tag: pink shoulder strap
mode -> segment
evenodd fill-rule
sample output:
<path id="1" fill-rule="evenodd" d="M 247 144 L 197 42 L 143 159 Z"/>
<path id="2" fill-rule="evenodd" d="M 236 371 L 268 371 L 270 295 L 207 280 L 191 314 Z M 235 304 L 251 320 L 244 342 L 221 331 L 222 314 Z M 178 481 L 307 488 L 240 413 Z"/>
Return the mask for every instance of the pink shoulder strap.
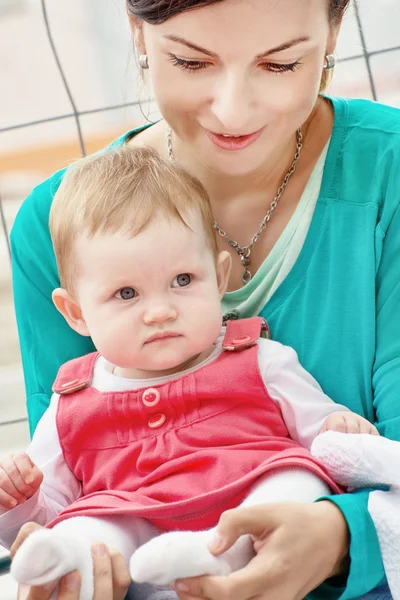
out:
<path id="1" fill-rule="evenodd" d="M 227 323 L 226 331 L 223 343 L 223 350 L 233 351 L 240 350 L 251 347 L 256 344 L 261 335 L 264 337 L 270 337 L 270 332 L 266 320 L 261 317 L 253 317 L 251 318 L 229 321 Z"/>
<path id="2" fill-rule="evenodd" d="M 93 371 L 95 362 L 98 357 L 98 353 L 96 352 L 72 360 L 64 364 L 60 368 L 53 386 L 53 392 L 63 395 L 70 394 L 80 390 L 90 385 L 93 378 Z"/>

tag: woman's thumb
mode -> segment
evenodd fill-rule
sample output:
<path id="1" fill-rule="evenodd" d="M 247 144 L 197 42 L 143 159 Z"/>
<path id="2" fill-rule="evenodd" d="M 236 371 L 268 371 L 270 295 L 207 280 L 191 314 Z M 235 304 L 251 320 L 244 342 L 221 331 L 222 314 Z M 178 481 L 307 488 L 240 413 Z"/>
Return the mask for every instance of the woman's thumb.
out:
<path id="1" fill-rule="evenodd" d="M 213 538 L 207 547 L 213 555 L 218 555 L 229 549 L 237 540 L 242 535 L 249 534 L 256 538 L 262 537 L 272 529 L 273 529 L 276 521 L 273 505 L 262 505 L 254 507 L 239 508 L 226 511 L 221 516 Z"/>

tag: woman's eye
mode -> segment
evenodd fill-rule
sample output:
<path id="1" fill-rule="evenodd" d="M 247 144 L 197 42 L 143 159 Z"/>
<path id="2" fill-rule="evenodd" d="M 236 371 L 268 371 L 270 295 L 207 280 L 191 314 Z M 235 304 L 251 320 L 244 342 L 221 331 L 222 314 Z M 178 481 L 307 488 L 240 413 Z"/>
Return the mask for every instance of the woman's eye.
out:
<path id="1" fill-rule="evenodd" d="M 191 282 L 193 277 L 189 274 L 185 273 L 186 274 L 180 274 L 173 279 L 172 287 L 184 287 L 188 286 Z"/>
<path id="2" fill-rule="evenodd" d="M 184 70 L 192 72 L 201 70 L 207 68 L 209 65 L 209 63 L 202 61 L 192 60 L 188 60 L 180 58 L 172 54 L 169 54 L 169 61 L 175 66 L 177 66 Z"/>
<path id="3" fill-rule="evenodd" d="M 301 65 L 301 61 L 297 61 L 296 62 L 288 64 L 284 64 L 272 63 L 270 62 L 262 64 L 261 67 L 265 70 L 270 72 L 277 73 L 293 72 Z"/>
<path id="4" fill-rule="evenodd" d="M 115 297 L 124 300 L 129 300 L 134 298 L 138 295 L 135 289 L 130 287 L 123 287 L 125 288 L 121 288 L 117 293 L 116 291 Z"/>

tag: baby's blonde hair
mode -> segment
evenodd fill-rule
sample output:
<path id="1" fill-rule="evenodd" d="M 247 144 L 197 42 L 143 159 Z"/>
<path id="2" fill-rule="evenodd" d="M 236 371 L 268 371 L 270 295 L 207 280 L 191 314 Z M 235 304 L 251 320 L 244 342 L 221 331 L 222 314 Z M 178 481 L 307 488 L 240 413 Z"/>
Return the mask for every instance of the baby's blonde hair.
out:
<path id="1" fill-rule="evenodd" d="M 212 213 L 208 195 L 200 182 L 176 164 L 162 158 L 151 148 L 133 148 L 125 145 L 78 160 L 68 168 L 55 195 L 50 212 L 50 229 L 62 286 L 72 292 L 77 271 L 77 260 L 74 254 L 74 244 L 80 234 L 90 237 L 107 233 L 121 233 L 134 237 L 154 219 L 175 218 L 188 227 L 188 218 L 197 212 L 201 217 L 207 241 L 215 257 L 218 253 Z"/>

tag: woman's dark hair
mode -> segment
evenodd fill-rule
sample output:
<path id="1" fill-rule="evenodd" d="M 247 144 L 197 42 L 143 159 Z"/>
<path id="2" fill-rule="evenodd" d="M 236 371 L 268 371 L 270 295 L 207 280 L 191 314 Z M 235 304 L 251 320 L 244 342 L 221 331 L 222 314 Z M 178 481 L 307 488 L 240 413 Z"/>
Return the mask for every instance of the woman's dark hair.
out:
<path id="1" fill-rule="evenodd" d="M 126 0 L 128 14 L 150 24 L 160 24 L 166 21 L 170 18 L 185 11 L 212 5 L 224 0 Z M 328 0 L 329 14 L 330 23 L 334 25 L 339 24 L 351 0 Z M 323 93 L 328 89 L 333 73 L 331 70 L 324 70 L 321 77 L 320 92 Z"/>
<path id="2" fill-rule="evenodd" d="M 160 24 L 172 17 L 187 10 L 194 9 L 214 4 L 223 0 L 126 0 L 127 9 L 129 14 L 150 24 Z M 350 1 L 351 0 L 329 0 L 329 15 L 331 22 L 335 23 L 339 22 Z"/>

